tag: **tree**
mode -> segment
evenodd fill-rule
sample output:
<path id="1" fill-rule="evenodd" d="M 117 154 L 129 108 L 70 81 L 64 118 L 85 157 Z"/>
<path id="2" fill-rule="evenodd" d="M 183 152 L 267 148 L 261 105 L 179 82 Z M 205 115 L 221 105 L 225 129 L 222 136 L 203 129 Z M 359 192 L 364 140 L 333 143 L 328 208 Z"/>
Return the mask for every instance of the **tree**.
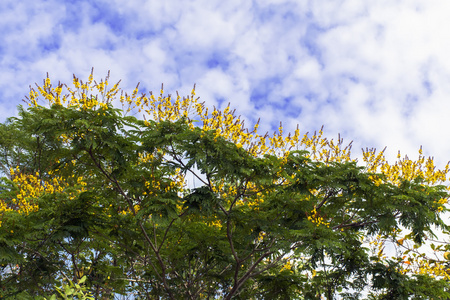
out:
<path id="1" fill-rule="evenodd" d="M 19 114 L 0 126 L 1 165 L 4 172 L 0 193 L 0 229 L 1 297 L 50 297 L 63 280 L 76 281 L 85 276 L 88 289 L 96 299 L 108 299 L 119 294 L 143 299 L 334 299 L 338 295 L 345 299 L 359 299 L 368 285 L 369 299 L 442 299 L 450 296 L 448 280 L 441 274 L 423 274 L 405 264 L 405 258 L 387 257 L 381 246 L 386 242 L 420 245 L 433 233 L 433 226 L 447 230 L 441 217 L 449 194 L 445 184 L 447 170 L 435 170 L 432 159 L 411 161 L 407 157 L 390 166 L 381 152 L 370 149 L 363 152 L 365 167 L 350 157 L 351 146 L 322 137 L 323 132 L 301 136 L 299 130 L 284 137 L 282 126 L 272 135 L 258 135 L 258 122 L 251 131 L 229 106 L 222 111 L 214 109 L 210 115 L 207 108 L 195 98 L 195 90 L 187 97 L 144 94 L 138 95 L 138 86 L 131 95 L 121 92 L 117 84 L 108 90 L 108 77 L 97 84 L 91 74 L 85 83 L 74 76 L 73 88 L 62 84 L 53 87 L 48 77 L 27 96 L 28 108 L 19 106 Z M 407 232 L 406 241 L 398 242 L 400 232 Z M 143 115 L 143 119 L 128 114 Z"/>

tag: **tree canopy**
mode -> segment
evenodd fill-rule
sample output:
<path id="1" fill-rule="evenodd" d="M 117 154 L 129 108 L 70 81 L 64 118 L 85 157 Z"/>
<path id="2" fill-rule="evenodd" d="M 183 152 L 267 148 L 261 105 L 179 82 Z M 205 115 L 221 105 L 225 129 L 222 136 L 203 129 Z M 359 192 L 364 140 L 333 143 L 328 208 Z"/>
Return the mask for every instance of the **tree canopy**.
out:
<path id="1" fill-rule="evenodd" d="M 325 138 L 322 131 L 301 135 L 299 129 L 287 136 L 281 127 L 271 135 L 258 133 L 259 120 L 250 130 L 230 107 L 210 110 L 195 97 L 195 87 L 187 97 L 165 95 L 162 89 L 159 96 L 139 94 L 138 86 L 130 94 L 122 92 L 118 83 L 109 88 L 108 77 L 96 83 L 91 73 L 86 83 L 74 76 L 72 87 L 60 83 L 54 88 L 48 76 L 42 85 L 31 89 L 25 107 L 19 105 L 19 114 L 0 125 L 0 164 L 2 171 L 0 190 L 0 297 L 39 299 L 49 298 L 61 283 L 83 279 L 86 289 L 97 299 L 109 299 L 122 295 L 135 299 L 338 299 L 444 299 L 450 296 L 449 278 L 447 271 L 450 246 L 445 243 L 432 243 L 433 257 L 421 250 L 421 245 L 431 240 L 437 231 L 447 233 L 448 228 L 442 218 L 449 194 L 446 182 L 448 166 L 443 170 L 436 169 L 432 158 L 425 158 L 420 150 L 419 159 L 400 158 L 393 164 L 387 163 L 383 151 L 363 150 L 361 163 L 351 156 L 351 144 Z"/>

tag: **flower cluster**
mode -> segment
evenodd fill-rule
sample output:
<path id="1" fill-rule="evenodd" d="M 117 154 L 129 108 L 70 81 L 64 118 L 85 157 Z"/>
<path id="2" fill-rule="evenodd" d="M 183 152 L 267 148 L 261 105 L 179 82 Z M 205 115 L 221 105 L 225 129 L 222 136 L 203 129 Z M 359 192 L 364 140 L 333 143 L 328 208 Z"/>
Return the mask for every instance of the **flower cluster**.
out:
<path id="1" fill-rule="evenodd" d="M 20 170 L 18 166 L 15 169 L 11 168 L 10 171 L 10 176 L 13 182 L 17 187 L 17 191 L 12 199 L 8 200 L 4 199 L 0 199 L 0 214 L 5 214 L 3 213 L 14 211 L 20 214 L 26 214 L 26 215 L 39 210 L 38 199 L 42 195 L 47 194 L 64 193 L 72 201 L 77 195 L 86 190 L 87 183 L 83 177 L 79 177 L 75 178 L 75 175 L 67 179 L 64 178 L 55 174 L 54 171 L 50 171 L 45 179 L 41 178 L 40 174 L 37 172 L 33 174 L 28 174 Z M 76 185 L 78 189 L 67 189 L 75 185 Z M 74 181 L 69 184 L 68 180 Z"/>
<path id="2" fill-rule="evenodd" d="M 284 272 L 282 271 L 286 270 L 292 273 L 293 272 L 292 270 L 293 266 L 290 260 L 287 260 L 285 264 L 282 267 L 280 271 L 280 272 Z"/>
<path id="3" fill-rule="evenodd" d="M 54 176 L 50 179 L 41 179 L 39 173 L 29 174 L 24 173 L 18 167 L 10 170 L 10 175 L 18 190 L 14 198 L 8 203 L 4 200 L 0 200 L 0 212 L 16 211 L 21 214 L 28 214 L 39 209 L 37 199 L 43 194 L 63 193 L 69 185 L 66 180 L 59 176 Z M 82 186 L 86 185 L 82 178 L 78 178 L 76 182 Z M 72 193 L 68 194 L 71 200 L 76 196 Z M 82 188 L 77 192 L 82 192 L 84 188 Z"/>
<path id="4" fill-rule="evenodd" d="M 56 179 L 52 182 L 43 183 L 39 177 L 39 173 L 33 174 L 26 174 L 22 173 L 18 167 L 15 169 L 11 169 L 10 174 L 13 181 L 18 187 L 18 192 L 15 197 L 11 201 L 11 209 L 16 211 L 19 213 L 23 213 L 28 215 L 31 212 L 38 210 L 38 205 L 36 201 L 39 196 L 43 193 L 52 193 L 56 191 L 60 191 L 58 179 Z"/>
<path id="5" fill-rule="evenodd" d="M 386 181 L 398 185 L 404 180 L 410 181 L 420 177 L 428 184 L 434 185 L 435 184 L 443 183 L 447 180 L 446 176 L 450 170 L 450 166 L 448 163 L 443 170 L 437 170 L 432 157 L 425 158 L 423 155 L 422 148 L 419 148 L 419 156 L 417 160 L 410 160 L 407 155 L 402 159 L 399 151 L 397 158 L 399 159 L 393 164 L 389 164 L 384 155 L 385 149 L 377 153 L 375 149 L 369 149 L 363 150 L 363 159 L 366 164 L 367 171 L 370 173 L 381 173 L 386 177 Z M 374 181 L 382 179 L 374 177 Z"/>
<path id="6" fill-rule="evenodd" d="M 327 227 L 329 227 L 330 223 L 325 221 L 325 220 L 317 211 L 315 206 L 314 208 L 307 217 L 308 220 L 313 223 L 317 226 L 323 225 Z"/>

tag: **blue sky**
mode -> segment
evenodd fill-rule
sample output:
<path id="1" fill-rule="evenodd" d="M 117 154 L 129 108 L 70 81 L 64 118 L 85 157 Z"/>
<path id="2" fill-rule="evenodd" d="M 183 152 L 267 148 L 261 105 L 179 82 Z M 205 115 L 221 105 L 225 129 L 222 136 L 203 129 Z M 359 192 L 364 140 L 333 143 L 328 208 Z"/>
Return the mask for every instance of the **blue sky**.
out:
<path id="1" fill-rule="evenodd" d="M 450 139 L 446 137 L 450 109 L 450 2 L 445 0 L 366 1 L 354 0 L 294 0 L 223 1 L 205 0 L 178 1 L 134 0 L 121 1 L 1 0 L 0 5 L 0 121 L 16 114 L 16 107 L 28 92 L 28 86 L 43 80 L 48 72 L 53 81 L 71 82 L 73 73 L 85 80 L 93 66 L 96 79 L 103 78 L 110 69 L 112 81 L 122 80 L 122 88 L 131 91 L 139 81 L 142 91 L 159 91 L 162 82 L 167 93 L 188 94 L 196 82 L 198 96 L 210 107 L 224 108 L 228 103 L 251 124 L 261 117 L 261 129 L 272 131 L 282 121 L 287 130 L 293 130 L 298 123 L 303 132 L 318 130 L 323 124 L 327 136 L 336 137 L 339 132 L 348 142 L 354 141 L 353 151 L 357 156 L 361 147 L 387 148 L 388 157 L 394 158 L 399 150 L 413 158 L 422 144 L 426 155 L 433 155 L 441 166 L 450 159 Z"/>

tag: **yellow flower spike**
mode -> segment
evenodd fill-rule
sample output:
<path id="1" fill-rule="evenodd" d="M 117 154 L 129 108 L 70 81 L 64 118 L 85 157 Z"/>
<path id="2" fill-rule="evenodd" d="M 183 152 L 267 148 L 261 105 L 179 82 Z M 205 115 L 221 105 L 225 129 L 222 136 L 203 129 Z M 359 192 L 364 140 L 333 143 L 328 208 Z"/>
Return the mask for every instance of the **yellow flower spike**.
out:
<path id="1" fill-rule="evenodd" d="M 138 92 L 139 84 L 141 83 L 138 83 L 136 87 L 133 91 L 132 96 L 133 100 L 135 98 Z"/>
<path id="2" fill-rule="evenodd" d="M 89 87 L 92 83 L 93 79 L 93 69 L 94 71 L 93 67 L 91 70 L 91 74 L 89 75 L 87 84 Z"/>
<path id="3" fill-rule="evenodd" d="M 44 87 L 47 88 L 51 86 L 51 81 L 49 77 L 48 78 L 48 74 L 47 72 L 47 77 L 44 81 Z"/>

